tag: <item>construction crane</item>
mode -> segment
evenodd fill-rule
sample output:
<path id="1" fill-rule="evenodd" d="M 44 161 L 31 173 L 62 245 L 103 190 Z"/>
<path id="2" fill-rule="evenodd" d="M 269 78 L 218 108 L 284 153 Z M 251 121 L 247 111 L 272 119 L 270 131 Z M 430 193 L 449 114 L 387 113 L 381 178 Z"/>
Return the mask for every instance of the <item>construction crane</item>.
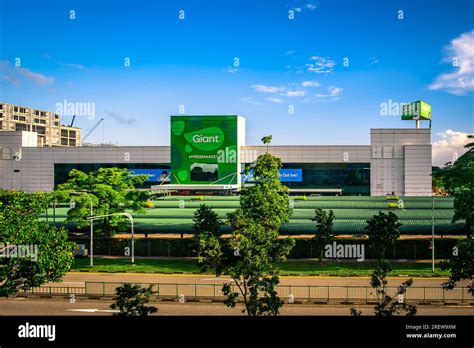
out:
<path id="1" fill-rule="evenodd" d="M 104 120 L 104 118 L 101 118 L 87 133 L 83 136 L 82 141 L 83 143 L 92 133 Z"/>

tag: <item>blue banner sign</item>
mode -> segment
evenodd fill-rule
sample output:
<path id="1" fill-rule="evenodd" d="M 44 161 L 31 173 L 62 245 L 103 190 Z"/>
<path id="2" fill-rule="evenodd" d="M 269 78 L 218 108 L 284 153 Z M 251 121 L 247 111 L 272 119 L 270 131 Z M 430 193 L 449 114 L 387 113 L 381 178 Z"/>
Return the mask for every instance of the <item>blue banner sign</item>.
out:
<path id="1" fill-rule="evenodd" d="M 279 169 L 280 175 L 280 181 L 283 182 L 302 182 L 303 178 L 302 169 L 281 169 L 280 171 Z"/>
<path id="2" fill-rule="evenodd" d="M 302 169 L 281 169 L 279 170 L 280 176 L 280 181 L 283 182 L 302 182 L 303 178 Z M 252 182 L 253 180 L 253 170 L 250 170 L 248 175 L 246 175 L 242 174 L 242 178 L 241 181 L 244 182 Z"/>
<path id="3" fill-rule="evenodd" d="M 149 177 L 148 181 L 151 182 L 169 182 L 171 181 L 170 170 L 168 169 L 128 169 L 128 171 L 132 173 L 134 175 L 148 175 Z"/>

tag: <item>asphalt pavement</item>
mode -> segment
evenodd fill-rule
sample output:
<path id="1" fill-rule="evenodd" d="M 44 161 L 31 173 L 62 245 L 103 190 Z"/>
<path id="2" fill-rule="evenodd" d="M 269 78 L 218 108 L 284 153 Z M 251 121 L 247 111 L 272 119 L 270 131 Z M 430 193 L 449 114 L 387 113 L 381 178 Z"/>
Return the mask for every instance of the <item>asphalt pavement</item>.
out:
<path id="1" fill-rule="evenodd" d="M 34 298 L 2 298 L 0 301 L 0 315 L 29 316 L 35 315 L 68 316 L 70 315 L 75 316 L 110 316 L 114 312 L 110 308 L 111 300 L 93 300 L 77 298 L 72 303 L 70 299 L 64 298 L 50 298 L 46 299 Z M 149 303 L 159 309 L 156 315 L 168 316 L 183 315 L 243 315 L 241 311 L 242 307 L 240 304 L 234 309 L 227 308 L 223 303 L 194 303 L 162 302 L 158 301 Z M 350 308 L 353 307 L 362 311 L 362 315 L 373 315 L 373 306 L 369 305 L 323 305 L 285 304 L 281 311 L 281 315 L 300 315 L 317 316 L 340 315 L 350 315 Z M 474 315 L 474 307 L 459 305 L 453 306 L 439 305 L 437 306 L 418 306 L 418 311 L 417 315 L 431 315 L 435 316 L 450 315 Z"/>

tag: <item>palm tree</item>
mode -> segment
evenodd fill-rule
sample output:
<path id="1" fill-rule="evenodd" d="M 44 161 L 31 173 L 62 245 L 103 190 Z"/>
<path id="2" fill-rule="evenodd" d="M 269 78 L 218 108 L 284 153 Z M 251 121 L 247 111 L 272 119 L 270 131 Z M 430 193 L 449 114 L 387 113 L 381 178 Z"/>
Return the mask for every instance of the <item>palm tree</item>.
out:
<path id="1" fill-rule="evenodd" d="M 267 144 L 267 154 L 268 152 L 268 144 L 270 144 L 272 140 L 272 135 L 267 135 L 269 136 L 264 136 L 261 140 L 266 146 Z"/>

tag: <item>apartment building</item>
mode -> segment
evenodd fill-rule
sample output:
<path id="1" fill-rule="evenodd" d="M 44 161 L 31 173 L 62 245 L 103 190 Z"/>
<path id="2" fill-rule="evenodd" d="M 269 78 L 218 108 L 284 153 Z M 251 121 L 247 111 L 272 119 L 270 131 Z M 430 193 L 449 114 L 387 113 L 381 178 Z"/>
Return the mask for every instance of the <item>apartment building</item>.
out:
<path id="1" fill-rule="evenodd" d="M 38 133 L 38 147 L 66 146 L 81 146 L 81 129 L 76 127 L 72 127 L 61 125 L 61 116 L 53 112 L 5 103 L 0 103 L 0 131 L 29 131 Z"/>

